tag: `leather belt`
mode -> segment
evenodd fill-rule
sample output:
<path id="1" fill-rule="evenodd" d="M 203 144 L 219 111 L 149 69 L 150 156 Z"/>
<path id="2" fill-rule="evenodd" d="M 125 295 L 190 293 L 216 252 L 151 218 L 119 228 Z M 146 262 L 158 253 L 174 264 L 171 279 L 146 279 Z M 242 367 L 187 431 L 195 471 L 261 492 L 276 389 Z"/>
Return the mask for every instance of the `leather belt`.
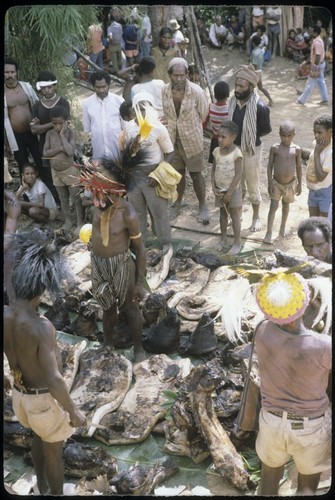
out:
<path id="1" fill-rule="evenodd" d="M 287 412 L 287 419 L 291 420 L 304 421 L 304 418 L 307 418 L 308 420 L 312 420 L 324 417 L 324 414 L 314 417 L 306 417 L 297 415 Z M 269 411 L 267 412 L 278 417 L 282 418 L 284 413 L 285 412 L 279 411 Z"/>
<path id="2" fill-rule="evenodd" d="M 14 384 L 14 388 L 20 392 L 26 394 L 31 395 L 35 395 L 44 394 L 50 392 L 48 388 L 27 388 L 23 389 Z"/>

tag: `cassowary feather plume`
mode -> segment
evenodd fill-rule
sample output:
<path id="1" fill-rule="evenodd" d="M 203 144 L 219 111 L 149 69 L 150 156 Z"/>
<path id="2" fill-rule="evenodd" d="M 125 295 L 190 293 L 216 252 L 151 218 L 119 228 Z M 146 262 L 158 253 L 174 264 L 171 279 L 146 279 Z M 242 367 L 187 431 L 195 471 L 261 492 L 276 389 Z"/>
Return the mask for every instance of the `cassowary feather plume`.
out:
<path id="1" fill-rule="evenodd" d="M 50 237 L 48 233 L 36 228 L 29 232 L 23 232 L 15 234 L 14 240 L 15 256 L 15 264 L 12 277 L 12 282 L 17 299 L 30 299 L 42 294 L 46 289 L 51 295 L 56 295 L 60 294 L 65 284 L 72 287 L 77 280 L 65 258 L 60 254 L 60 249 Z"/>

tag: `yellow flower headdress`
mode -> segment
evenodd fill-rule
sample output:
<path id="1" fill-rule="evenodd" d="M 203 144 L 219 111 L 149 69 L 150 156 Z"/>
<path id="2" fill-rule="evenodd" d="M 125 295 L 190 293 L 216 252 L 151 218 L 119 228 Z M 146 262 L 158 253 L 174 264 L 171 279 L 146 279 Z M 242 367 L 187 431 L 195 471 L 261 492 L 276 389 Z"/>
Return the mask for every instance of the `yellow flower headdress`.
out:
<path id="1" fill-rule="evenodd" d="M 284 324 L 289 323 L 302 316 L 309 302 L 310 294 L 308 284 L 298 273 L 291 273 L 277 272 L 279 273 L 264 276 L 256 288 L 255 294 L 256 300 L 265 317 L 275 323 L 280 324 Z"/>

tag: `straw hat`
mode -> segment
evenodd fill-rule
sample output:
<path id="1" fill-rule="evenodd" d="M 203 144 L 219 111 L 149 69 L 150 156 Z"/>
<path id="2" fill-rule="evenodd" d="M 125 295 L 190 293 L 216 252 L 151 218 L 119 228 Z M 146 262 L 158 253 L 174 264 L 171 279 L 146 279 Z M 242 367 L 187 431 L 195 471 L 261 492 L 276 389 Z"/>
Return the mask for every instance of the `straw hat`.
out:
<path id="1" fill-rule="evenodd" d="M 285 324 L 290 323 L 302 316 L 309 302 L 310 296 L 309 288 L 307 283 L 299 273 L 286 273 L 280 272 L 278 273 L 264 276 L 260 283 L 257 285 L 255 294 L 258 305 L 266 318 L 275 323 L 280 324 Z"/>
<path id="2" fill-rule="evenodd" d="M 176 30 L 180 28 L 180 25 L 179 25 L 177 20 L 176 19 L 172 19 L 169 21 L 169 25 L 171 29 L 172 30 Z"/>

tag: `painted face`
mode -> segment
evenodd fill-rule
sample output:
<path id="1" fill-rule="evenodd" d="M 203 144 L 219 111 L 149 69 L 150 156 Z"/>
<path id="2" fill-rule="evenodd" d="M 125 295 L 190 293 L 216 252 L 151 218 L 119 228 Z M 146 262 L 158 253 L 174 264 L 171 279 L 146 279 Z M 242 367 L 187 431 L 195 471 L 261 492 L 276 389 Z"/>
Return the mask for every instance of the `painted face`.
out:
<path id="1" fill-rule="evenodd" d="M 108 95 L 109 89 L 109 85 L 104 78 L 101 80 L 96 80 L 94 87 L 96 94 L 100 99 L 103 99 L 107 97 Z"/>
<path id="2" fill-rule="evenodd" d="M 326 261 L 330 253 L 331 249 L 330 243 L 326 241 L 323 232 L 318 228 L 316 228 L 315 231 L 305 231 L 303 234 L 303 247 L 306 252 L 308 256 L 311 256 L 322 261 Z"/>
<path id="3" fill-rule="evenodd" d="M 183 65 L 177 64 L 172 67 L 172 71 L 170 75 L 171 82 L 172 86 L 172 88 L 177 90 L 181 90 L 185 89 L 186 82 L 187 78 L 187 71 L 185 67 Z"/>
<path id="4" fill-rule="evenodd" d="M 49 99 L 55 96 L 56 94 L 56 88 L 55 84 L 51 84 L 49 85 L 43 86 L 40 91 L 43 97 Z"/>
<path id="5" fill-rule="evenodd" d="M 35 183 L 37 176 L 37 174 L 34 168 L 30 167 L 25 167 L 23 171 L 22 178 L 22 180 L 30 186 L 33 186 Z"/>
<path id="6" fill-rule="evenodd" d="M 5 85 L 9 87 L 15 87 L 18 80 L 17 79 L 17 71 L 15 65 L 11 64 L 5 64 L 4 67 L 4 75 Z"/>
<path id="7" fill-rule="evenodd" d="M 315 139 L 317 144 L 323 146 L 330 144 L 332 136 L 332 129 L 328 129 L 326 128 L 322 125 L 318 124 L 319 125 L 314 125 L 314 126 L 313 130 Z"/>
<path id="8" fill-rule="evenodd" d="M 282 144 L 286 146 L 289 146 L 291 143 L 295 134 L 294 130 L 280 129 L 279 133 L 281 140 Z"/>
<path id="9" fill-rule="evenodd" d="M 251 95 L 252 89 L 252 85 L 247 81 L 242 78 L 237 77 L 239 78 L 236 78 L 235 87 L 235 97 L 240 100 L 246 100 Z"/>

